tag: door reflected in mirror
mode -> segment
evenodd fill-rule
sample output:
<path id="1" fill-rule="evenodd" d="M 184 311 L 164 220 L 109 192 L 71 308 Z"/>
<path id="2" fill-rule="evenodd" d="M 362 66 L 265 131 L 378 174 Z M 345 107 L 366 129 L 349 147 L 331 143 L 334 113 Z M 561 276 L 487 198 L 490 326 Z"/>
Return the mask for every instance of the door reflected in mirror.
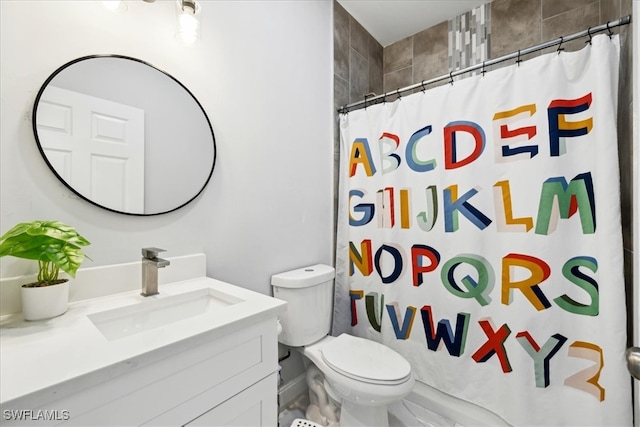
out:
<path id="1" fill-rule="evenodd" d="M 202 192 L 212 175 L 216 156 L 215 140 L 211 124 L 202 106 L 189 90 L 172 76 L 138 59 L 115 55 L 95 55 L 77 59 L 62 66 L 49 77 L 38 93 L 33 112 L 33 129 L 38 147 L 49 167 L 64 184 L 83 199 L 108 210 L 133 215 L 155 215 L 173 211 L 191 202 Z"/>

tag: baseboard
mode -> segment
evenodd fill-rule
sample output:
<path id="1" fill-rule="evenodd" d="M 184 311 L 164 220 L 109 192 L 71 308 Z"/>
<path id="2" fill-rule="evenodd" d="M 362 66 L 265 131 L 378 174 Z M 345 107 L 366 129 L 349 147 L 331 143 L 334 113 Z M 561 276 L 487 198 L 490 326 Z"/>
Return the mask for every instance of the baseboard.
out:
<path id="1" fill-rule="evenodd" d="M 308 393 L 308 389 L 306 381 L 306 373 L 302 373 L 293 379 L 282 385 L 278 390 L 279 402 L 280 409 L 283 409 L 287 407 L 301 396 Z"/>

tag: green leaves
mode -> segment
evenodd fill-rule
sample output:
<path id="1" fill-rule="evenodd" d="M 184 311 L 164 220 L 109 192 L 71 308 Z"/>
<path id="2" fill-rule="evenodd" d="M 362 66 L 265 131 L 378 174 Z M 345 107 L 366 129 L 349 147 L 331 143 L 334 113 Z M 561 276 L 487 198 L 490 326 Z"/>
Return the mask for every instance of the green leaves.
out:
<path id="1" fill-rule="evenodd" d="M 63 270 L 73 278 L 85 257 L 82 247 L 90 245 L 89 241 L 77 233 L 74 228 L 57 221 L 34 221 L 29 223 L 19 223 L 3 235 L 0 239 L 0 257 L 11 256 L 39 261 L 39 280 L 49 281 L 58 279 L 58 270 Z"/>

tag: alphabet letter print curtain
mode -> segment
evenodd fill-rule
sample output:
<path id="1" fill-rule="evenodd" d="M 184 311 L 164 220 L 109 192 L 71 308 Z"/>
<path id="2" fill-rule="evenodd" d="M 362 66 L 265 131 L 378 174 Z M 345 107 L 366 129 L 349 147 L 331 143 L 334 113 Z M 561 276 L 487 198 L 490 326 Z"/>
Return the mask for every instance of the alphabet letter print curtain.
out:
<path id="1" fill-rule="evenodd" d="M 614 426 L 631 424 L 631 386 L 625 363 L 626 325 L 616 128 L 619 40 L 601 34 L 579 52 L 555 52 L 497 70 L 341 115 L 341 179 L 337 255 L 336 331 L 342 330 L 384 343 L 408 358 L 419 381 L 487 409 L 514 425 Z"/>

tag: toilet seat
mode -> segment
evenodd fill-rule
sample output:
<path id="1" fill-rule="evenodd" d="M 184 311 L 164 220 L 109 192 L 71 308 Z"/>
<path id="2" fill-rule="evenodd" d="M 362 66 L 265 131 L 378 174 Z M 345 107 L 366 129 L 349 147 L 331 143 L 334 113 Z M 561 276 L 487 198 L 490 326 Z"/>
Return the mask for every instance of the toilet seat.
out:
<path id="1" fill-rule="evenodd" d="M 342 334 L 321 347 L 322 360 L 332 369 L 350 378 L 360 381 L 373 384 L 390 385 L 400 384 L 407 381 L 411 375 L 411 367 L 407 360 L 395 351 L 377 342 L 346 334 Z"/>

